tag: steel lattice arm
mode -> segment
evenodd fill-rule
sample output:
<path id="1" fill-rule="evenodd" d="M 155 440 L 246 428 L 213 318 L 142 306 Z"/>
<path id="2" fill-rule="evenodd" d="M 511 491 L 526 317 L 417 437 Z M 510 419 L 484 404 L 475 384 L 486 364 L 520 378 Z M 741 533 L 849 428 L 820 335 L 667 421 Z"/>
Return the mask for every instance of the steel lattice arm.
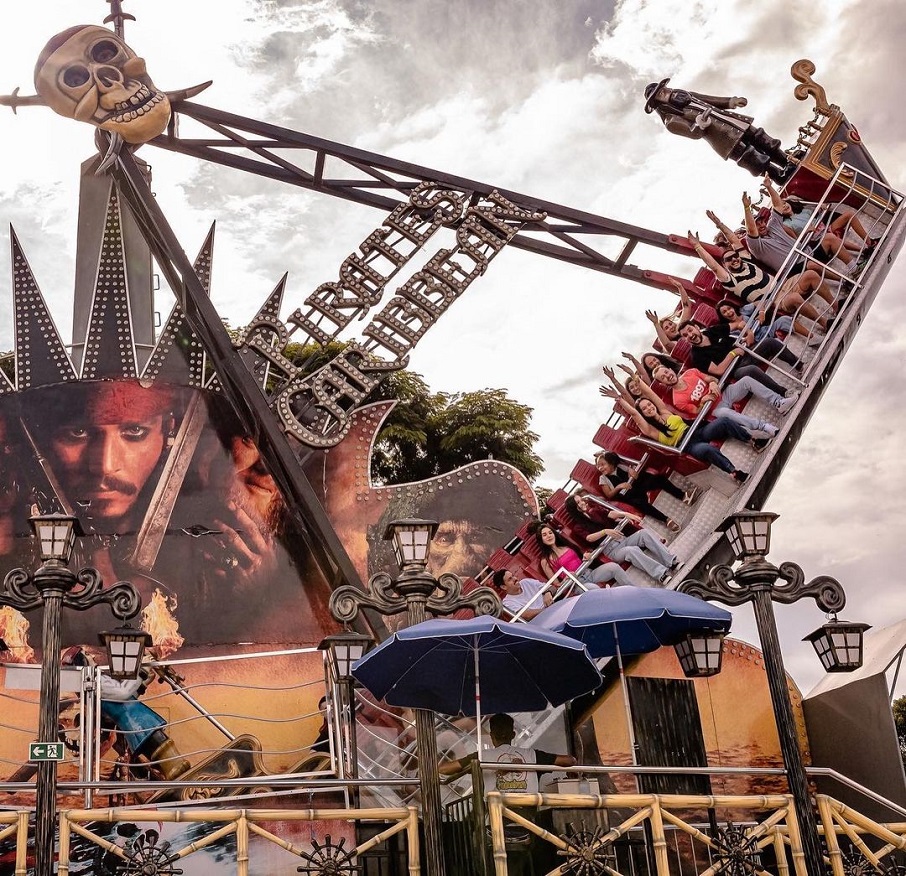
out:
<path id="1" fill-rule="evenodd" d="M 664 276 L 625 263 L 636 246 L 640 243 L 689 256 L 691 251 L 673 236 L 620 222 L 495 186 L 381 155 L 183 100 L 174 107 L 174 116 L 167 134 L 153 139 L 152 144 L 165 149 L 388 211 L 406 201 L 411 191 L 421 182 L 432 182 L 483 198 L 495 190 L 522 208 L 547 213 L 545 221 L 528 224 L 508 245 L 664 289 Z M 208 138 L 186 138 L 178 135 L 180 116 L 195 120 L 216 135 Z M 620 250 L 615 256 L 602 253 L 600 244 L 617 240 Z M 298 163 L 290 162 L 277 151 L 298 150 Z"/>

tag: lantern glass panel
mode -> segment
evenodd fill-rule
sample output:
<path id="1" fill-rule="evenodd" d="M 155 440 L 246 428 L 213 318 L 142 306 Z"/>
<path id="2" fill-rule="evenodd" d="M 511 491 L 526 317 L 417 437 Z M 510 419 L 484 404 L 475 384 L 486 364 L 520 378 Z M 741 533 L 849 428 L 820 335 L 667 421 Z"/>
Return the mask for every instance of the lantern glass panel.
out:
<path id="1" fill-rule="evenodd" d="M 769 552 L 770 544 L 771 524 L 778 515 L 768 512 L 743 512 L 730 516 L 722 526 L 734 555 L 738 561 L 757 556 L 763 556 Z"/>
<path id="2" fill-rule="evenodd" d="M 134 679 L 138 677 L 145 649 L 151 640 L 150 635 L 144 631 L 127 626 L 118 629 L 104 632 L 99 635 L 100 642 L 105 645 L 109 670 L 108 674 L 114 679 Z"/>
<path id="3" fill-rule="evenodd" d="M 855 670 L 863 664 L 863 633 L 871 627 L 866 624 L 832 620 L 803 639 L 811 642 L 826 672 L 846 672 Z"/>
<path id="4" fill-rule="evenodd" d="M 383 538 L 392 539 L 395 556 L 398 566 L 402 568 L 411 564 L 426 565 L 429 554 L 431 540 L 437 528 L 437 523 L 433 521 L 413 519 L 392 521 L 388 526 Z"/>
<path id="5" fill-rule="evenodd" d="M 352 679 L 352 667 L 364 654 L 372 644 L 371 638 L 362 634 L 348 632 L 329 636 L 320 643 L 319 648 L 326 651 L 334 678 L 338 681 Z"/>
<path id="6" fill-rule="evenodd" d="M 72 553 L 76 536 L 79 532 L 77 519 L 66 515 L 38 515 L 31 518 L 31 523 L 35 534 L 38 538 L 42 560 L 49 560 L 53 559 L 68 563 Z"/>
<path id="7" fill-rule="evenodd" d="M 721 667 L 723 633 L 707 631 L 696 633 L 689 633 L 681 642 L 677 643 L 674 647 L 684 673 L 688 677 L 706 677 L 720 673 Z"/>

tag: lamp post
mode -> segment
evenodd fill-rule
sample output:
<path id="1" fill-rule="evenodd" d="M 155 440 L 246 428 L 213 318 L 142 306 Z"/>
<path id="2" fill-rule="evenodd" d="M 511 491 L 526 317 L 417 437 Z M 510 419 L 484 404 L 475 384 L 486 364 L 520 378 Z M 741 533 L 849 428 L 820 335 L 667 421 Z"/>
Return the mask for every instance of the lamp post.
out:
<path id="1" fill-rule="evenodd" d="M 319 649 L 325 651 L 335 694 L 333 698 L 339 714 L 343 716 L 348 745 L 347 749 L 348 765 L 342 751 L 338 753 L 342 771 L 340 777 L 358 778 L 358 760 L 354 689 L 355 681 L 351 671 L 353 666 L 369 649 L 373 642 L 369 636 L 353 632 L 343 632 L 328 636 L 318 645 Z M 353 798 L 356 808 L 359 803 L 359 789 L 356 785 L 353 790 Z"/>
<path id="2" fill-rule="evenodd" d="M 438 527 L 438 522 L 418 519 L 403 519 L 390 522 L 382 538 L 392 540 L 394 552 L 400 571 L 396 579 L 381 571 L 370 578 L 365 592 L 348 585 L 335 589 L 330 600 L 330 609 L 335 618 L 344 623 L 352 621 L 362 608 L 369 608 L 386 615 L 406 613 L 409 626 L 425 621 L 429 612 L 433 615 L 449 615 L 462 608 L 471 608 L 478 614 L 500 615 L 500 600 L 490 588 L 477 588 L 467 595 L 462 595 L 462 584 L 458 576 L 448 573 L 436 578 L 427 571 L 430 543 Z M 441 832 L 441 805 L 436 732 L 434 714 L 429 710 L 415 709 L 416 740 L 425 842 L 425 857 L 428 876 L 444 876 L 445 872 Z"/>
<path id="3" fill-rule="evenodd" d="M 83 534 L 77 519 L 66 514 L 32 515 L 30 522 L 40 547 L 41 564 L 33 573 L 19 567 L 7 573 L 0 589 L 0 604 L 25 612 L 43 607 L 41 683 L 39 705 L 38 742 L 56 743 L 58 732 L 62 608 L 82 611 L 103 603 L 109 604 L 114 615 L 123 620 L 133 617 L 141 607 L 140 595 L 131 583 L 119 582 L 105 589 L 99 571 L 86 567 L 76 573 L 68 568 L 76 536 Z M 57 772 L 56 761 L 47 760 L 38 762 L 36 784 L 35 846 L 37 876 L 51 876 L 53 871 Z M 142 650 L 135 651 L 136 646 L 123 644 L 121 654 L 125 658 L 128 651 L 129 665 L 137 652 L 136 675 Z M 134 631 L 143 645 L 147 633 Z M 124 659 L 116 661 L 119 669 L 125 669 Z"/>
<path id="4" fill-rule="evenodd" d="M 799 824 L 808 876 L 824 876 L 823 854 L 819 843 L 816 817 L 809 796 L 807 776 L 798 744 L 793 714 L 773 609 L 773 602 L 789 604 L 806 597 L 814 599 L 825 612 L 834 613 L 845 605 L 845 593 L 837 580 L 828 576 L 819 576 L 806 583 L 802 569 L 794 563 L 785 562 L 776 567 L 764 559 L 770 547 L 770 527 L 777 515 L 767 512 L 744 511 L 730 516 L 717 529 L 725 533 L 739 566 L 718 565 L 710 569 L 706 582 L 690 579 L 679 583 L 678 590 L 706 600 L 714 600 L 733 606 L 749 602 L 753 604 L 773 709 L 780 740 L 781 751 L 791 795 Z M 861 641 L 855 647 L 853 636 L 860 638 L 866 624 L 849 625 L 842 634 L 843 658 L 849 671 L 861 664 Z M 691 675 L 714 674 L 695 670 L 695 660 L 691 659 L 682 667 Z M 703 662 L 713 668 L 713 657 Z M 853 658 L 857 651 L 859 663 L 854 663 Z M 833 642 L 828 648 L 834 650 Z"/>

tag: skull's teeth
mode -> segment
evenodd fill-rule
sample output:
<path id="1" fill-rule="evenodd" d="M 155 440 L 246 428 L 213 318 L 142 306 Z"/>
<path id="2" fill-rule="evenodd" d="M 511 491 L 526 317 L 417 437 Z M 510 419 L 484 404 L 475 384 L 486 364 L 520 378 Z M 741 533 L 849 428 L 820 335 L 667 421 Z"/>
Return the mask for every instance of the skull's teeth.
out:
<path id="1" fill-rule="evenodd" d="M 123 122 L 131 121 L 145 114 L 162 101 L 164 97 L 163 93 L 155 92 L 153 95 L 147 87 L 143 86 L 142 92 L 138 92 L 131 102 L 124 102 L 116 105 L 117 112 L 116 121 Z M 141 106 L 134 106 L 135 98 L 139 98 L 143 91 L 148 98 Z"/>

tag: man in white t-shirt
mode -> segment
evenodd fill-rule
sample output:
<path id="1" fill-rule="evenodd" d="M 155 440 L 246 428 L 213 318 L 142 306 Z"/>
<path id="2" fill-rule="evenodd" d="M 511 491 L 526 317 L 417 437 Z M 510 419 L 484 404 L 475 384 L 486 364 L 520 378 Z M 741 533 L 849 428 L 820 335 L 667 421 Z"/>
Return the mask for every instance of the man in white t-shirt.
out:
<path id="1" fill-rule="evenodd" d="M 484 752 L 481 759 L 485 762 L 495 762 L 513 766 L 505 770 L 483 770 L 484 792 L 496 790 L 505 793 L 538 793 L 538 772 L 519 768 L 526 765 L 543 765 L 563 768 L 576 766 L 576 758 L 570 755 L 559 755 L 539 750 L 512 745 L 515 734 L 514 718 L 506 714 L 497 714 L 490 717 L 489 728 L 493 747 Z M 456 775 L 467 771 L 478 755 L 474 752 L 460 759 L 439 764 L 439 773 L 446 775 Z"/>
<path id="2" fill-rule="evenodd" d="M 550 591 L 542 593 L 546 585 L 537 579 L 527 578 L 518 579 L 512 571 L 505 569 L 494 572 L 492 579 L 494 586 L 503 593 L 502 600 L 503 605 L 510 614 L 514 616 L 524 608 L 519 617 L 524 620 L 530 620 L 552 603 L 552 595 Z"/>

